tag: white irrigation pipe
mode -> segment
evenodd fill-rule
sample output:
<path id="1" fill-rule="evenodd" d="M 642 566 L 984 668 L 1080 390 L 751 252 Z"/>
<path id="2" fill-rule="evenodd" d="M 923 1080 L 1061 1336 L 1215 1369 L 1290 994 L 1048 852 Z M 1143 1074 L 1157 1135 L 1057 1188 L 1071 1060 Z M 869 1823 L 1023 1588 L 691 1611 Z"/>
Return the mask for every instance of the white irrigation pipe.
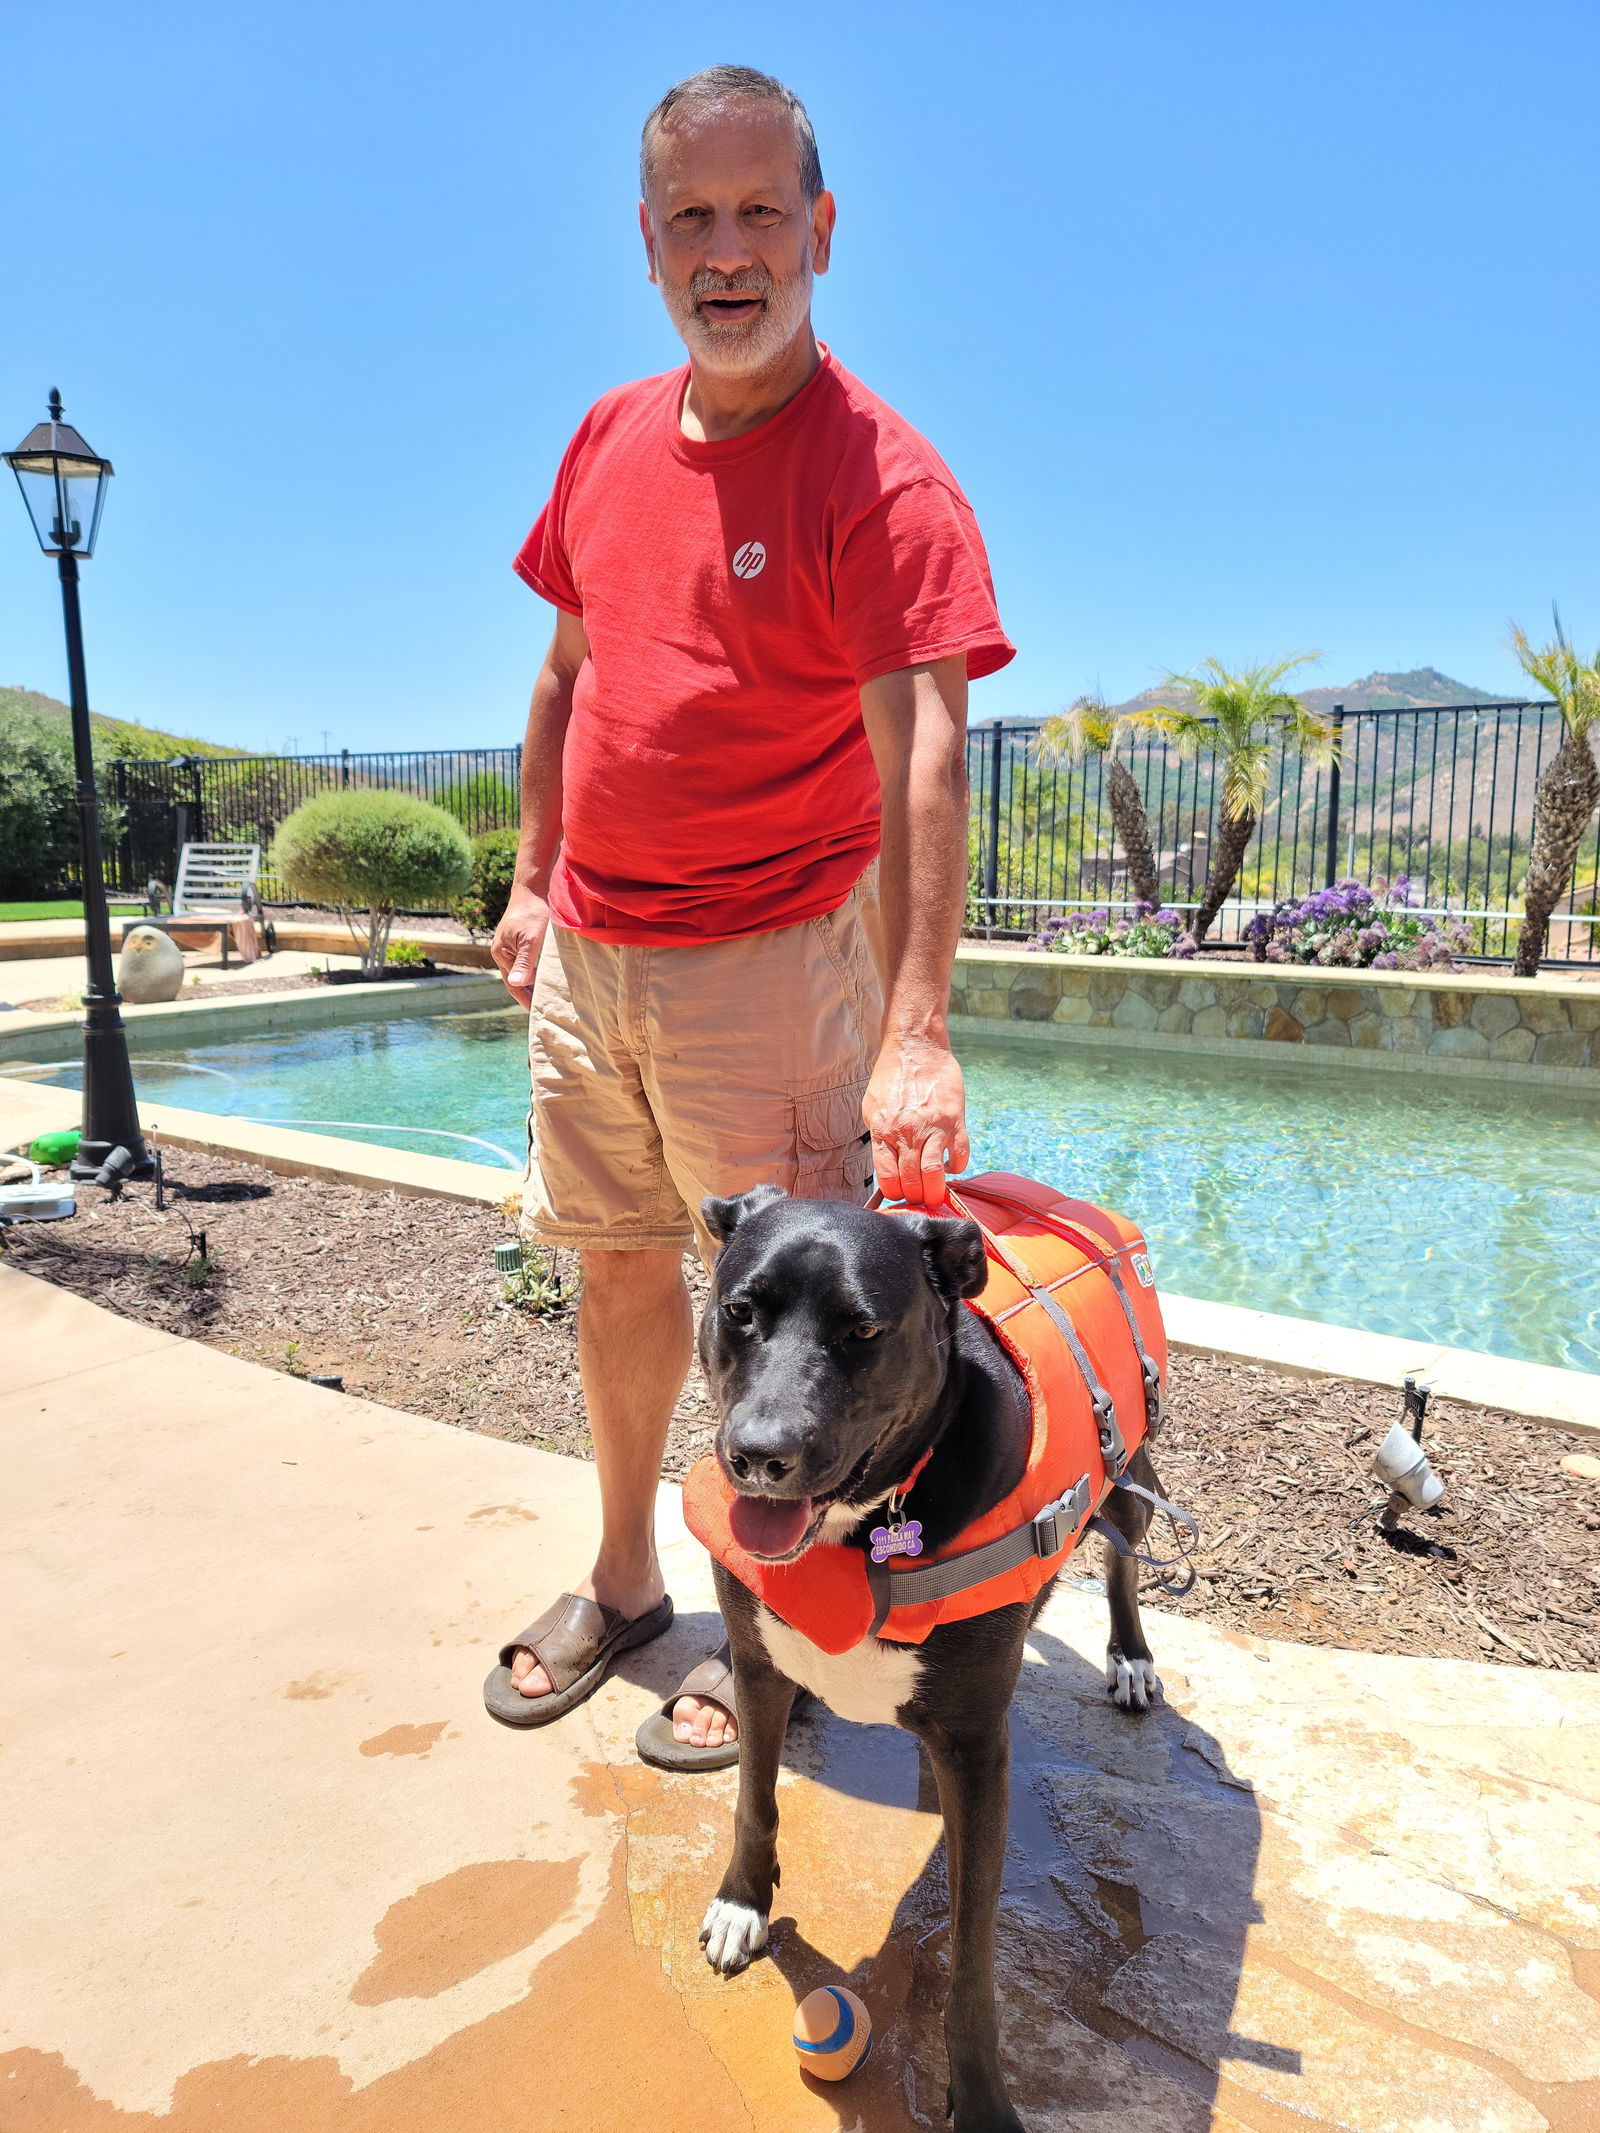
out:
<path id="1" fill-rule="evenodd" d="M 237 1077 L 220 1070 L 196 1064 L 147 1055 L 142 1063 L 170 1070 L 206 1075 L 226 1081 L 230 1086 L 238 1087 Z M 0 1067 L 0 1073 L 40 1073 L 82 1068 L 82 1059 L 75 1059 L 61 1062 L 25 1063 Z"/>
<path id="2" fill-rule="evenodd" d="M 446 1138 L 487 1149 L 501 1164 L 520 1172 L 524 1165 L 497 1145 L 475 1136 L 412 1125 L 387 1125 L 370 1122 L 291 1119 L 244 1118 L 240 1121 L 292 1129 L 303 1126 L 326 1127 L 388 1133 L 407 1133 Z M 161 1060 L 150 1062 L 182 1071 L 211 1075 L 237 1087 L 237 1078 L 220 1070 L 179 1061 Z M 0 1067 L 0 1073 L 36 1073 L 80 1066 L 81 1060 Z"/>
<path id="3" fill-rule="evenodd" d="M 502 1163 L 520 1173 L 525 1166 L 505 1150 L 476 1136 L 410 1125 L 382 1125 L 369 1122 L 290 1119 L 243 1118 L 240 1122 L 261 1124 L 291 1130 L 303 1127 L 335 1127 L 343 1129 L 393 1133 L 408 1133 L 447 1138 L 488 1149 Z"/>

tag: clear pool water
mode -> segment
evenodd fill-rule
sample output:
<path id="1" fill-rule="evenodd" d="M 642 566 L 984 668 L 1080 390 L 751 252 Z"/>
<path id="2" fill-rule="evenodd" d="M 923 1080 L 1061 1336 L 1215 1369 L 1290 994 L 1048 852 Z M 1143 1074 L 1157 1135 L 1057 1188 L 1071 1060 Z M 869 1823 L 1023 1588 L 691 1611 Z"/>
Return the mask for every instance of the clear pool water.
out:
<path id="1" fill-rule="evenodd" d="M 1129 1212 L 1147 1229 L 1161 1282 L 1180 1293 L 1600 1373 L 1600 1108 L 1574 1094 L 1507 1090 L 1475 1082 L 1119 1049 L 963 1044 L 975 1167 L 1021 1170 Z M 515 1011 L 423 1016 L 236 1041 L 185 1053 L 186 1061 L 234 1076 L 234 1083 L 176 1071 L 136 1052 L 135 1069 L 145 1116 L 159 1120 L 161 1104 L 293 1122 L 359 1119 L 410 1130 L 423 1124 L 481 1137 L 521 1165 L 527 1092 L 523 1018 Z M 373 1140 L 493 1163 L 493 1153 L 404 1131 Z"/>

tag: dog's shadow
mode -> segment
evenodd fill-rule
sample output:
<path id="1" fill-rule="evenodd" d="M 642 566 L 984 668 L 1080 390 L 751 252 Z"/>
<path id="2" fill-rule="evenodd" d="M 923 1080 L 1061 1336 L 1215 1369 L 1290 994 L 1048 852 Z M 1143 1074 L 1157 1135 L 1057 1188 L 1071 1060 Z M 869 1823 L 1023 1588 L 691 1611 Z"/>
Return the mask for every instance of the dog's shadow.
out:
<path id="1" fill-rule="evenodd" d="M 1261 1812 L 1247 1780 L 1231 1770 L 1217 1741 L 1165 1701 L 1138 1715 L 1112 1706 L 1100 1670 L 1047 1628 L 1037 1626 L 1011 1715 L 1012 1771 L 1008 1852 L 996 1964 L 1003 2060 L 1015 2107 L 1031 2133 L 1100 2120 L 1124 2133 L 1201 2133 L 1210 2126 L 1221 2073 L 1253 2064 L 1294 2080 L 1298 2054 L 1238 2032 L 1231 2020 L 1248 1930 L 1262 1915 L 1254 1895 Z M 872 1853 L 872 1810 L 937 1817 L 937 1786 L 917 1742 L 897 1729 L 852 1725 L 811 1703 L 798 1710 L 786 1741 L 779 1811 L 789 1825 L 791 1870 L 777 1898 L 767 1953 L 797 2000 L 821 1984 L 848 1985 L 872 2012 L 875 2042 L 866 2063 L 843 2085 L 796 2074 L 849 2127 L 892 2133 L 944 2122 L 946 2069 L 941 2020 L 948 1970 L 947 1890 L 942 1835 L 899 1898 L 878 1947 L 845 1970 L 808 1933 L 839 1943 L 838 1912 L 852 1900 L 802 1836 L 839 1812 L 814 1815 L 796 1780 L 861 1804 L 866 1853 Z M 715 1643 L 714 1617 L 701 1632 L 701 1650 Z M 707 1872 L 709 1897 L 721 1864 Z"/>

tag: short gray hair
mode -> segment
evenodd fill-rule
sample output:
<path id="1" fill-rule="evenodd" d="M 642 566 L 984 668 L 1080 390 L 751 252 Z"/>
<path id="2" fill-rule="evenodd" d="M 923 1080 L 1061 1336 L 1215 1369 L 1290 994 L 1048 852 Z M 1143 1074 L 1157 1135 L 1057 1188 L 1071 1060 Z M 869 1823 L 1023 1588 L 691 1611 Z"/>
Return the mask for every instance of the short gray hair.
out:
<path id="1" fill-rule="evenodd" d="M 700 71 L 670 88 L 647 117 L 641 134 L 640 179 L 642 193 L 649 196 L 651 158 L 656 137 L 671 115 L 680 108 L 709 109 L 738 101 L 777 104 L 789 113 L 794 127 L 801 185 L 808 205 L 812 205 L 825 187 L 816 139 L 809 116 L 799 96 L 775 78 L 752 68 L 734 65 L 718 65 Z"/>

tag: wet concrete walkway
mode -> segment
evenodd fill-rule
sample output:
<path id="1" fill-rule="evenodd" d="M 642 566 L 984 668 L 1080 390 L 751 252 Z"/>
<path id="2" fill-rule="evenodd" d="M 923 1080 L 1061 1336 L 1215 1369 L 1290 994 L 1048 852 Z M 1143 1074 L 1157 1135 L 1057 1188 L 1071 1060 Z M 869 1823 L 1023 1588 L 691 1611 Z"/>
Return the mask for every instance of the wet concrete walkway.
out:
<path id="1" fill-rule="evenodd" d="M 0 2124 L 5 2133 L 724 2133 L 890 2132 L 945 2123 L 937 2013 L 945 1956 L 939 1828 L 909 1739 L 812 1714 L 793 1727 L 781 1795 L 785 1870 L 771 1959 L 729 1984 L 705 1970 L 695 1936 L 726 1845 L 735 1778 L 660 1778 L 631 1758 L 636 1720 L 715 1635 L 703 1559 L 662 1492 L 677 1624 L 578 1714 L 528 1735 L 493 1726 L 478 1699 L 491 1650 L 584 1566 L 596 1527 L 592 1469 L 329 1393 L 136 1325 L 0 1268 L 0 1468 L 7 1480 L 0 1616 L 8 1651 L 0 1755 Z M 1600 1679 L 1297 1649 L 1158 1616 L 1154 1641 L 1171 1702 L 1141 1721 L 1110 1710 L 1100 1688 L 1101 1602 L 1061 1591 L 1037 1634 L 1019 1699 L 1012 1852 L 1002 1934 L 1003 2023 L 1016 2100 L 1032 2133 L 1351 2127 L 1363 2133 L 1593 2133 L 1600 2116 Z M 814 1983 L 847 1977 L 873 2008 L 879 2042 L 861 2074 L 834 2091 L 801 2080 L 786 2040 L 793 2000 Z"/>

